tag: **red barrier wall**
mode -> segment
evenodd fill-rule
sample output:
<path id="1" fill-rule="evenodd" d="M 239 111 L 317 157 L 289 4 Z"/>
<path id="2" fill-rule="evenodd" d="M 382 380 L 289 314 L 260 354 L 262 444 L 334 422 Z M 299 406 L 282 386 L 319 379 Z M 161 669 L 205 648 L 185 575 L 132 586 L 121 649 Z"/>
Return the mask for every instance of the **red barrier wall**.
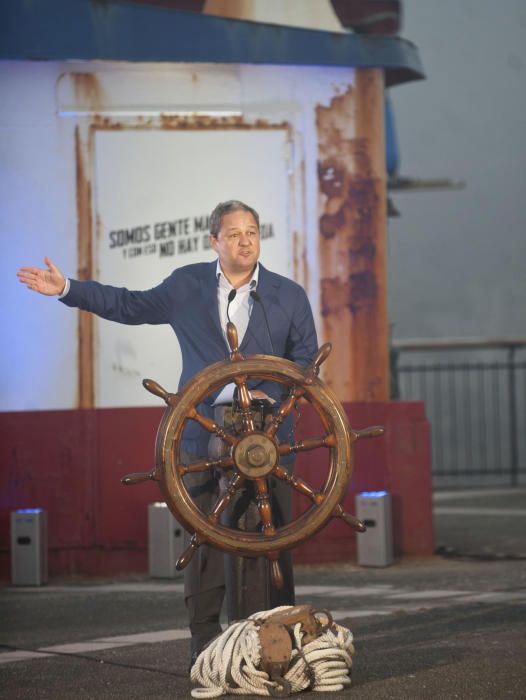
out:
<path id="1" fill-rule="evenodd" d="M 355 444 L 353 473 L 342 507 L 351 514 L 355 514 L 355 497 L 360 491 L 386 490 L 391 496 L 395 556 L 430 556 L 433 551 L 432 494 L 430 428 L 425 416 L 423 402 L 352 402 L 344 406 L 351 425 L 355 430 L 374 425 L 384 425 L 385 431 L 384 436 L 360 440 Z M 307 563 L 354 560 L 356 556 L 356 538 L 360 536 L 340 519 L 335 518 L 318 534 L 295 550 L 295 562 Z M 316 451 L 304 454 L 297 471 L 308 483 L 316 483 L 319 470 L 319 459 Z M 302 428 L 305 434 L 318 434 L 312 412 L 304 417 L 306 427 Z M 300 501 L 297 497 L 294 504 L 297 512 Z"/>
<path id="2" fill-rule="evenodd" d="M 147 570 L 147 519 L 146 504 L 160 499 L 158 487 L 153 482 L 134 487 L 122 487 L 119 479 L 126 473 L 149 470 L 153 467 L 155 434 L 164 409 L 156 408 L 137 408 L 40 412 L 5 413 L 0 416 L 0 457 L 2 468 L 0 479 L 0 576 L 9 577 L 9 512 L 18 508 L 41 507 L 48 513 L 49 575 L 104 575 Z"/>
<path id="3" fill-rule="evenodd" d="M 10 575 L 9 544 L 9 513 L 19 508 L 42 507 L 48 514 L 49 576 L 107 575 L 147 571 L 147 504 L 161 499 L 157 484 L 146 483 L 133 487 L 123 487 L 120 483 L 121 475 L 138 471 L 148 471 L 153 465 L 155 436 L 163 408 L 123 408 L 117 409 L 6 413 L 0 415 L 0 576 L 6 580 Z M 354 428 L 381 423 L 387 428 L 384 437 L 361 441 L 356 445 L 354 473 L 343 505 L 345 510 L 354 513 L 354 495 L 361 490 L 386 489 L 392 496 L 395 554 L 400 555 L 430 555 L 433 549 L 429 429 L 422 403 L 416 402 L 351 403 L 345 407 Z M 332 522 L 309 542 L 297 548 L 294 559 L 298 562 L 350 561 L 355 558 L 356 535 L 340 520 Z M 321 481 L 320 463 L 325 456 L 318 451 L 302 454 L 295 471 L 316 487 Z M 322 435 L 313 414 L 306 412 L 300 420 L 303 437 Z M 294 508 L 296 512 L 306 505 L 301 496 L 294 496 Z"/>

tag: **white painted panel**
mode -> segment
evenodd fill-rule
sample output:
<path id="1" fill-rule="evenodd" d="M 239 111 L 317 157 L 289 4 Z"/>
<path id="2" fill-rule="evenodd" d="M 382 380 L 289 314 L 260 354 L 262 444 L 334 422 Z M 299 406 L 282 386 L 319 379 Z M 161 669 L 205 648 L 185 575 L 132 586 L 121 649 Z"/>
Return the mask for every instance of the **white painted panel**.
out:
<path id="1" fill-rule="evenodd" d="M 165 113 L 205 112 L 210 113 L 239 112 L 241 101 L 241 86 L 238 74 L 238 67 L 234 65 L 227 66 L 187 64 L 136 64 L 130 65 L 98 64 L 96 72 L 66 72 L 57 81 L 57 101 L 59 113 L 65 117 L 87 113 L 108 114 L 141 114 L 144 118 L 152 114 Z"/>
<path id="2" fill-rule="evenodd" d="M 97 223 L 96 260 L 96 277 L 102 282 L 131 289 L 146 289 L 159 283 L 177 267 L 214 258 L 214 254 L 206 245 L 208 236 L 202 228 L 202 221 L 219 201 L 236 198 L 245 201 L 259 211 L 263 235 L 271 233 L 270 237 L 263 237 L 261 262 L 274 271 L 291 277 L 291 246 L 288 195 L 288 144 L 286 130 L 212 130 L 208 131 L 132 130 L 98 131 L 95 137 L 95 210 Z M 141 378 L 152 377 L 171 390 L 176 389 L 181 367 L 178 345 L 172 330 L 167 326 L 129 327 L 97 319 L 97 340 L 95 394 L 97 407 L 147 405 L 160 403 L 142 388 Z M 136 229 L 137 243 L 122 244 L 126 234 L 117 232 Z"/>
<path id="3" fill-rule="evenodd" d="M 55 299 L 29 292 L 15 277 L 18 267 L 25 265 L 43 266 L 43 259 L 46 254 L 68 274 L 75 275 L 76 268 L 77 234 L 73 124 L 58 121 L 53 111 L 57 70 L 55 64 L 22 62 L 0 62 L 0 240 L 1 244 L 0 269 L 0 411 L 58 409 L 74 407 L 77 399 L 77 315 Z"/>

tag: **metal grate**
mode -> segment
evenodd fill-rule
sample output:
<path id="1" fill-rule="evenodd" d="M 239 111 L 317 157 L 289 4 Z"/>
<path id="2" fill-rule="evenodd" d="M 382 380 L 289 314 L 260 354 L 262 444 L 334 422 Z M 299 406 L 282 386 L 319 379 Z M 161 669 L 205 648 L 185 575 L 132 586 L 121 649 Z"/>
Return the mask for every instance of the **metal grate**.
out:
<path id="1" fill-rule="evenodd" d="M 452 485 L 501 483 L 517 485 L 526 474 L 526 362 L 517 357 L 518 352 L 526 347 L 526 340 L 466 341 L 398 341 L 393 345 L 392 358 L 393 382 L 393 398 L 425 401 L 427 416 L 432 426 L 432 448 L 433 476 L 436 485 Z"/>

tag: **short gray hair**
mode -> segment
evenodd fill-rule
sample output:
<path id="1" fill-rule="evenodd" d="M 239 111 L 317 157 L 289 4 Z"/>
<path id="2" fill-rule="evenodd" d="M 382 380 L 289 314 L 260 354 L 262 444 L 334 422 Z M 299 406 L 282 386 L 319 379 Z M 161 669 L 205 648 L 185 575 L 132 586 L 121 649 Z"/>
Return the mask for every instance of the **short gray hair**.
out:
<path id="1" fill-rule="evenodd" d="M 250 213 L 253 217 L 259 230 L 259 215 L 255 209 L 244 203 L 238 200 L 228 200 L 217 205 L 210 216 L 209 227 L 210 234 L 217 239 L 221 226 L 223 216 L 227 214 L 242 210 Z"/>

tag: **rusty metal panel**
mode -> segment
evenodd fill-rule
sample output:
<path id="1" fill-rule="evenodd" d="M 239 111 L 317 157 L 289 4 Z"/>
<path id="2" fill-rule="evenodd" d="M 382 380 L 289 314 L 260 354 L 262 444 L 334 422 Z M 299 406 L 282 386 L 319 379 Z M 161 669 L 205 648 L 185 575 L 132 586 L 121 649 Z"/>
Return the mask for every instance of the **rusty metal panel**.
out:
<path id="1" fill-rule="evenodd" d="M 388 400 L 388 332 L 386 286 L 386 197 L 383 128 L 383 80 L 380 72 L 372 69 L 356 70 L 356 82 L 345 93 L 335 96 L 329 106 L 317 106 L 319 206 L 319 249 L 322 331 L 323 339 L 336 341 L 332 362 L 325 369 L 324 377 L 342 400 Z"/>
<path id="2" fill-rule="evenodd" d="M 292 267 L 285 272 L 304 285 L 310 295 L 321 339 L 338 340 L 327 378 L 342 400 L 380 400 L 388 397 L 388 365 L 385 264 L 385 177 L 383 127 L 383 80 L 381 71 L 368 68 L 353 72 L 322 69 L 282 69 L 243 66 L 233 69 L 223 66 L 175 67 L 171 70 L 100 71 L 96 76 L 62 75 L 58 88 L 62 115 L 77 115 L 84 148 L 83 157 L 94 177 L 93 146 L 100 133 L 138 133 L 173 132 L 177 139 L 181 134 L 242 133 L 284 132 L 288 154 L 276 158 L 285 162 L 283 187 L 288 191 L 289 207 L 287 230 Z M 93 214 L 91 227 L 99 247 L 109 232 L 100 211 Z M 89 362 L 82 358 L 82 396 L 90 396 Z M 177 88 L 177 99 L 159 111 L 159 94 Z M 92 205 L 90 188 L 81 186 L 81 196 Z M 189 172 L 189 176 L 210 190 L 209 181 Z M 266 159 L 261 159 L 253 172 L 258 173 Z M 263 192 L 272 177 L 259 186 Z M 135 94 L 140 100 L 131 108 Z M 295 86 L 303 84 L 301 95 Z M 120 283 L 130 286 L 128 278 Z M 87 336 L 90 329 L 81 330 Z"/>
<path id="3" fill-rule="evenodd" d="M 78 125 L 75 129 L 75 152 L 77 197 L 76 195 L 77 213 L 78 249 L 77 276 L 81 280 L 91 279 L 93 275 L 92 240 L 92 213 L 91 200 L 92 196 L 90 164 L 91 150 L 91 133 L 88 134 L 88 143 L 84 145 Z M 78 316 L 78 347 L 77 404 L 79 408 L 89 408 L 94 406 L 94 388 L 93 371 L 94 349 L 94 320 L 91 314 L 81 311 Z"/>

